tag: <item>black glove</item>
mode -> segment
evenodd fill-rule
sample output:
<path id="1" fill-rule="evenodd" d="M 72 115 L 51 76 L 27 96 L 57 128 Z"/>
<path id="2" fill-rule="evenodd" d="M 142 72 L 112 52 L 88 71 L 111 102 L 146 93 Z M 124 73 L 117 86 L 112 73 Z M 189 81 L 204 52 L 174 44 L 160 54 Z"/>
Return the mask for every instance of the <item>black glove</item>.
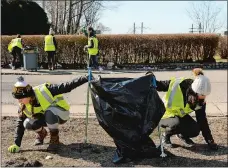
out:
<path id="1" fill-rule="evenodd" d="M 208 147 L 212 150 L 218 150 L 218 146 L 213 140 L 209 140 L 208 143 Z"/>

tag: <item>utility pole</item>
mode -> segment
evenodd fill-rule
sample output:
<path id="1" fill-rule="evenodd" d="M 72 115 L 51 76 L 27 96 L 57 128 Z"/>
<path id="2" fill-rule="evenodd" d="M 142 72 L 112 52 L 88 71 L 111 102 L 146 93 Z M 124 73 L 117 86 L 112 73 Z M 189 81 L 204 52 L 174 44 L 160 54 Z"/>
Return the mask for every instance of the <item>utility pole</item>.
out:
<path id="1" fill-rule="evenodd" d="M 192 33 L 196 32 L 201 33 L 203 32 L 203 27 L 202 29 L 201 23 L 199 23 L 199 27 L 198 28 L 194 28 L 192 23 L 192 27 L 190 29 L 189 27 L 190 31 L 188 32 Z"/>
<path id="2" fill-rule="evenodd" d="M 192 27 L 189 29 L 192 29 L 188 32 L 193 33 L 194 31 L 193 30 L 194 28 L 192 23 Z"/>
<path id="3" fill-rule="evenodd" d="M 141 34 L 143 34 L 143 21 L 141 24 Z"/>
<path id="4" fill-rule="evenodd" d="M 201 32 L 202 27 L 201 29 L 201 23 L 199 23 L 199 35 Z"/>
<path id="5" fill-rule="evenodd" d="M 133 33 L 134 35 L 136 30 L 135 26 L 135 23 L 134 21 L 133 28 Z"/>

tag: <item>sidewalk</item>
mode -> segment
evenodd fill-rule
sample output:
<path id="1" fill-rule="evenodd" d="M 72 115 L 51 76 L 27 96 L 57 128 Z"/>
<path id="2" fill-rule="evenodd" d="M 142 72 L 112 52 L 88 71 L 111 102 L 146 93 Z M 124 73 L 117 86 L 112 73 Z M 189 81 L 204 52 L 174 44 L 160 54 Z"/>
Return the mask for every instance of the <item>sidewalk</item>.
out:
<path id="1" fill-rule="evenodd" d="M 88 72 L 88 70 L 84 69 L 57 69 L 53 71 L 49 71 L 48 69 L 38 69 L 37 72 L 33 71 L 23 71 L 20 69 L 13 70 L 11 69 L 1 68 L 1 75 L 73 75 L 84 74 Z M 133 70 L 129 69 L 117 69 L 113 70 L 105 69 L 103 71 L 93 70 L 92 69 L 93 74 L 115 74 L 132 73 L 130 74 L 144 73 L 151 70 L 154 72 L 162 72 L 167 71 L 165 72 L 180 71 L 188 71 L 190 70 L 176 69 L 173 70 L 163 69 L 156 70 L 148 69 Z"/>
<path id="2" fill-rule="evenodd" d="M 36 71 L 38 72 L 32 71 L 22 71 L 21 69 L 17 69 L 15 70 L 2 68 L 1 71 L 1 75 L 71 75 L 84 74 L 88 72 L 88 70 L 82 69 L 77 69 L 79 70 L 73 69 L 57 69 L 53 71 L 50 71 L 46 69 L 40 69 Z M 96 70 L 92 70 L 93 74 L 113 74 L 130 73 L 142 73 L 146 71 L 141 70 L 106 70 L 100 71 Z"/>
<path id="3" fill-rule="evenodd" d="M 207 103 L 207 107 L 206 112 L 208 117 L 226 117 L 228 116 L 227 109 L 227 103 Z M 86 114 L 86 105 L 71 105 L 70 111 L 71 113 L 71 117 L 78 118 L 85 118 Z M 2 116 L 17 116 L 17 114 L 18 106 L 14 105 L 8 105 L 2 104 Z M 90 105 L 89 108 L 89 118 L 93 118 L 97 117 L 95 115 L 94 109 L 92 105 Z M 192 116 L 195 116 L 195 112 L 191 113 Z"/>

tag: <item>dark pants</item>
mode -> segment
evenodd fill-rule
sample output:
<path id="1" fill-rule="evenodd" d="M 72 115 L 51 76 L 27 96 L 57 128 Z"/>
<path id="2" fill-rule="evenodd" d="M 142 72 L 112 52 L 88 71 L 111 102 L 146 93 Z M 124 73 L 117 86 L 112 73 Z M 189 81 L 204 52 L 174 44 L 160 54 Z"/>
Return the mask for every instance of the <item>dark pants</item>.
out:
<path id="1" fill-rule="evenodd" d="M 55 51 L 47 51 L 48 57 L 48 67 L 49 69 L 53 68 L 54 70 L 55 66 Z"/>
<path id="2" fill-rule="evenodd" d="M 54 130 L 58 129 L 59 124 L 64 124 L 69 118 L 69 111 L 65 111 L 65 110 L 59 107 L 51 107 L 47 109 L 44 115 L 39 116 L 39 118 L 31 119 L 33 118 L 26 118 L 23 124 L 25 128 L 25 129 L 30 130 L 37 130 L 43 126 L 47 126 L 50 130 Z"/>
<path id="3" fill-rule="evenodd" d="M 16 67 L 15 66 L 17 57 L 18 58 L 19 58 L 21 68 L 22 67 L 24 67 L 23 58 L 22 50 L 18 47 L 14 47 L 12 51 L 12 55 L 13 57 L 12 62 L 12 66 Z"/>
<path id="4" fill-rule="evenodd" d="M 98 61 L 97 57 L 99 56 L 96 55 L 89 55 L 90 60 L 89 61 L 89 67 L 93 67 L 97 69 L 98 67 Z"/>
<path id="5" fill-rule="evenodd" d="M 161 127 L 165 128 L 165 131 L 167 135 L 172 136 L 170 135 L 180 134 L 185 138 L 190 138 L 198 136 L 200 132 L 200 129 L 198 123 L 189 115 L 187 115 L 181 118 L 177 116 L 165 119 L 162 119 L 159 124 Z"/>

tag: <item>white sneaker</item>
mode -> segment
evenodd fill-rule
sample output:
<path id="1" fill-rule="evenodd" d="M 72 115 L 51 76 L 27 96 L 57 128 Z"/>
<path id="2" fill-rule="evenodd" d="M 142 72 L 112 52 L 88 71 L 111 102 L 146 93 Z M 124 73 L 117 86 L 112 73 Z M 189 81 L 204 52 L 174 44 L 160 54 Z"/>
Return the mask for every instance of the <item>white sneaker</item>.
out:
<path id="1" fill-rule="evenodd" d="M 25 68 L 23 67 L 20 68 L 22 69 L 20 70 L 25 71 Z"/>
<path id="2" fill-rule="evenodd" d="M 10 69 L 15 70 L 16 69 L 15 66 L 11 66 L 13 67 Z"/>

